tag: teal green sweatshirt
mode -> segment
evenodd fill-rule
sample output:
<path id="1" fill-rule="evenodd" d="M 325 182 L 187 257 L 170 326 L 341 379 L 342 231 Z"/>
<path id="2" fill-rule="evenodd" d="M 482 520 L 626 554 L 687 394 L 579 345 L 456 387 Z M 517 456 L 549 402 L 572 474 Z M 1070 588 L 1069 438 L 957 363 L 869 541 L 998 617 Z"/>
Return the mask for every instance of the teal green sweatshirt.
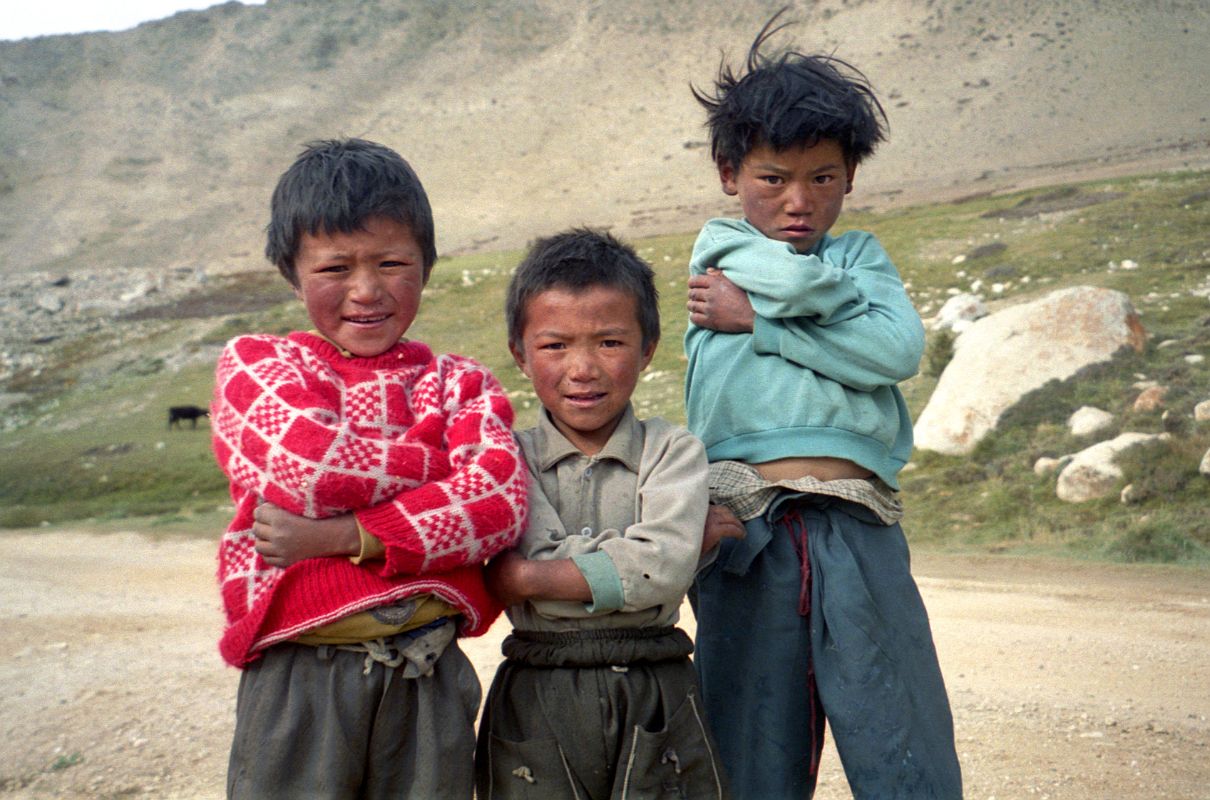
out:
<path id="1" fill-rule="evenodd" d="M 809 254 L 797 254 L 792 245 L 769 239 L 744 220 L 714 219 L 706 223 L 695 244 L 689 270 L 695 275 L 715 266 L 747 293 L 756 314 L 753 333 L 720 333 L 690 324 L 684 340 L 688 361 L 685 387 L 688 428 L 705 443 L 709 461 L 736 460 L 754 464 L 789 457 L 827 456 L 848 459 L 872 471 L 894 489 L 898 489 L 897 474 L 911 455 L 912 425 L 898 383 L 916 374 L 924 347 L 923 325 L 888 255 L 872 234 L 853 231 L 834 237 L 827 235 Z"/>

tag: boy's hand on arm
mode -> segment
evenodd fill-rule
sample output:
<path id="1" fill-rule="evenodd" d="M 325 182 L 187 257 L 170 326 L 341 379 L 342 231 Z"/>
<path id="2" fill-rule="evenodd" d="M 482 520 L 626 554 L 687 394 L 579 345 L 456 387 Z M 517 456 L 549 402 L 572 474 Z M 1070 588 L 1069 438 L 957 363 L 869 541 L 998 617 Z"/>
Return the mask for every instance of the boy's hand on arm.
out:
<path id="1" fill-rule="evenodd" d="M 252 530 L 256 540 L 255 549 L 269 565 L 283 568 L 307 558 L 330 556 L 358 556 L 361 551 L 360 533 L 352 513 L 316 520 L 291 513 L 267 501 L 255 509 Z"/>
<path id="2" fill-rule="evenodd" d="M 591 589 L 580 570 L 571 559 L 561 559 L 538 561 L 527 559 L 515 550 L 508 550 L 493 559 L 486 566 L 485 577 L 488 589 L 500 602 L 507 606 L 518 605 L 530 600 L 550 600 L 591 602 L 593 598 Z"/>
<path id="3" fill-rule="evenodd" d="M 712 268 L 705 274 L 691 276 L 688 281 L 688 308 L 690 321 L 697 326 L 724 333 L 752 333 L 755 315 L 751 301 L 746 292 L 735 284 L 718 269 Z"/>
<path id="4" fill-rule="evenodd" d="M 723 538 L 743 539 L 746 534 L 746 530 L 737 516 L 726 506 L 710 504 L 704 529 L 702 551 L 703 556 L 719 544 Z"/>

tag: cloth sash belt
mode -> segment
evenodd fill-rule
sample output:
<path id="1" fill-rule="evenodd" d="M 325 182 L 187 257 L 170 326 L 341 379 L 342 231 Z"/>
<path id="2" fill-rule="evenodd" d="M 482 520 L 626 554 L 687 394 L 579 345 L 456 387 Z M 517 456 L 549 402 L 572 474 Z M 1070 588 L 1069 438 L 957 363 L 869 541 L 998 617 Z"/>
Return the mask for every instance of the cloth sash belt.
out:
<path id="1" fill-rule="evenodd" d="M 539 667 L 563 667 L 576 668 L 613 666 L 620 667 L 637 663 L 653 663 L 683 659 L 693 652 L 693 643 L 687 633 L 676 627 L 669 626 L 654 628 L 627 628 L 556 632 L 516 630 L 503 641 L 502 650 L 507 659 Z"/>

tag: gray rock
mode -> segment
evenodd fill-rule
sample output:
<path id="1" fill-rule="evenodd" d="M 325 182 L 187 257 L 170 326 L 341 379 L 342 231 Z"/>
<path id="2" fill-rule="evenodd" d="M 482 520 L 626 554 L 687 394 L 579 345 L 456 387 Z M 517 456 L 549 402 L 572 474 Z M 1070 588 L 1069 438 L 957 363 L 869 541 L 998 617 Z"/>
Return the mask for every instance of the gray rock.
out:
<path id="1" fill-rule="evenodd" d="M 1095 434 L 1102 431 L 1113 423 L 1114 415 L 1106 411 L 1090 406 L 1084 406 L 1074 412 L 1068 420 L 1068 426 L 1071 433 L 1075 436 L 1081 437 Z"/>
<path id="2" fill-rule="evenodd" d="M 1144 389 L 1137 397 L 1133 405 L 1133 411 L 1143 413 L 1158 410 L 1164 406 L 1166 396 L 1168 392 L 1168 387 L 1160 385 L 1155 385 Z"/>
<path id="3" fill-rule="evenodd" d="M 1001 415 L 1027 393 L 1054 379 L 1065 380 L 1086 366 L 1106 361 L 1125 346 L 1141 351 L 1147 336 L 1128 297 L 1120 292 L 1094 287 L 1074 287 L 1057 291 L 1032 302 L 1010 307 L 975 322 L 955 341 L 955 352 L 915 427 L 916 447 L 948 454 L 966 454 L 996 426 Z"/>
<path id="4" fill-rule="evenodd" d="M 62 298 L 56 294 L 50 293 L 39 294 L 36 300 L 36 306 L 47 313 L 56 314 L 63 310 L 65 304 Z"/>
<path id="5" fill-rule="evenodd" d="M 930 327 L 935 330 L 954 330 L 959 333 L 973 322 L 988 315 L 988 310 L 980 297 L 974 294 L 962 293 L 949 298 L 930 322 Z"/>
<path id="6" fill-rule="evenodd" d="M 1129 449 L 1161 438 L 1164 434 L 1149 434 L 1129 432 L 1123 433 L 1111 440 L 1101 442 L 1075 454 L 1070 462 L 1059 474 L 1056 490 L 1057 497 L 1066 502 L 1077 503 L 1105 497 L 1114 491 L 1123 474 L 1115 462 L 1118 455 Z"/>

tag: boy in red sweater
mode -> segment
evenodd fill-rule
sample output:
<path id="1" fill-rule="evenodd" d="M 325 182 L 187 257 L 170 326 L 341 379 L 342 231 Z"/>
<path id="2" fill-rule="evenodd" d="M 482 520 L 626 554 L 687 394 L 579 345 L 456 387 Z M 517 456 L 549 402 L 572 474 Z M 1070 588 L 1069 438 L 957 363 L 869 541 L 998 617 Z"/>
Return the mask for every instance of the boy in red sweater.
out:
<path id="1" fill-rule="evenodd" d="M 238 337 L 228 343 L 218 362 L 212 416 L 215 457 L 230 481 L 236 513 L 220 545 L 218 575 L 228 622 L 219 647 L 227 662 L 242 669 L 227 784 L 229 797 L 380 797 L 471 798 L 475 719 L 480 698 L 479 681 L 455 636 L 484 633 L 501 609 L 483 587 L 483 562 L 516 542 L 526 518 L 526 469 L 511 432 L 513 413 L 500 384 L 484 367 L 464 357 L 433 354 L 425 344 L 402 338 L 414 319 L 436 255 L 431 211 L 423 187 L 409 165 L 396 152 L 375 143 L 352 139 L 312 143 L 280 178 L 273 196 L 266 252 L 306 307 L 315 331 Z"/>

